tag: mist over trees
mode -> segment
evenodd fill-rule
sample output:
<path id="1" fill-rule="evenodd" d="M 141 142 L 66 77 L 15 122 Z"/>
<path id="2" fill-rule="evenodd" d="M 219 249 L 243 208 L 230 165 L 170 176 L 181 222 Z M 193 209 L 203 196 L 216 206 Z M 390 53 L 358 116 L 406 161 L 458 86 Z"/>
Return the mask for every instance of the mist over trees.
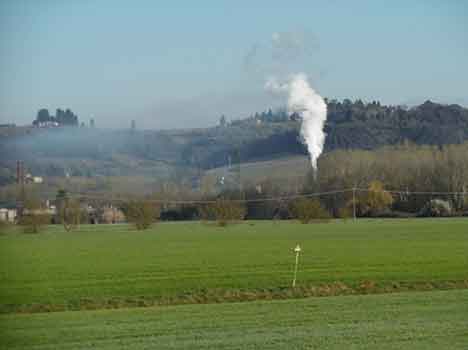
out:
<path id="1" fill-rule="evenodd" d="M 211 169 L 225 166 L 228 170 L 234 183 L 241 181 L 240 169 L 242 163 L 301 155 L 307 156 L 306 149 L 299 136 L 300 116 L 288 114 L 284 108 L 256 113 L 245 119 L 230 121 L 225 117 L 220 125 L 210 128 L 155 131 L 138 129 L 129 119 L 130 129 L 114 130 L 94 128 L 10 128 L 0 131 L 0 186 L 14 186 L 16 171 L 16 160 L 22 159 L 33 176 L 44 176 L 48 186 L 62 187 L 66 184 L 71 190 L 105 193 L 112 191 L 148 193 L 161 193 L 173 187 L 173 199 L 201 195 L 192 190 L 203 186 L 205 194 L 216 195 L 222 188 L 219 178 L 208 178 L 207 174 Z M 254 198 L 291 193 L 332 190 L 355 187 L 368 189 L 372 181 L 379 181 L 385 189 L 408 189 L 412 191 L 426 191 L 463 192 L 467 185 L 466 172 L 468 168 L 467 154 L 468 126 L 468 110 L 457 105 L 443 105 L 427 102 L 411 109 L 401 106 L 384 106 L 377 102 L 328 100 L 327 136 L 324 154 L 320 157 L 317 181 L 285 186 L 296 169 L 282 169 L 285 179 L 281 185 L 258 183 L 243 187 L 244 196 Z M 431 197 L 402 195 L 406 200 L 394 199 L 390 209 L 416 213 Z M 247 205 L 247 217 L 286 216 L 285 207 L 277 208 L 274 203 L 264 204 Z M 349 211 L 349 193 L 332 199 L 322 199 L 322 205 L 334 215 Z M 45 108 L 38 113 L 37 120 L 70 119 L 73 112 L 59 111 L 53 118 Z M 367 215 L 365 208 L 366 198 L 359 197 L 358 215 Z M 13 203 L 14 197 L 9 190 L 5 192 L 5 203 Z M 461 199 L 450 198 L 456 208 L 462 208 Z M 263 191 L 258 194 L 255 185 L 262 185 Z"/>
<path id="2" fill-rule="evenodd" d="M 366 104 L 360 100 L 353 102 L 345 98 L 342 102 L 335 100 L 327 100 L 328 110 L 328 118 L 325 127 L 326 137 L 324 151 L 328 152 L 339 149 L 374 149 L 389 145 L 396 145 L 406 142 L 422 145 L 432 145 L 458 144 L 468 140 L 468 110 L 457 105 L 442 105 L 427 101 L 422 105 L 409 109 L 404 106 L 385 106 L 375 101 Z M 245 119 L 232 121 L 225 127 L 206 131 L 205 136 L 189 141 L 183 152 L 183 158 L 187 163 L 200 166 L 205 169 L 228 164 L 230 160 L 236 159 L 241 162 L 265 159 L 279 155 L 306 155 L 307 151 L 299 135 L 300 125 L 300 115 L 289 115 L 284 108 L 256 113 Z"/>
<path id="3" fill-rule="evenodd" d="M 306 155 L 307 151 L 300 137 L 300 115 L 288 115 L 285 108 L 254 113 L 248 118 L 228 121 L 226 116 L 221 117 L 219 126 L 202 129 L 189 129 L 158 131 L 146 130 L 137 130 L 135 121 L 129 120 L 131 128 L 127 130 L 112 130 L 89 128 L 55 130 L 47 129 L 42 133 L 36 131 L 28 132 L 17 137 L 0 137 L 0 144 L 5 151 L 0 161 L 10 158 L 31 158 L 33 162 L 42 157 L 50 158 L 59 157 L 89 159 L 114 162 L 116 154 L 148 161 L 166 162 L 180 166 L 204 169 L 208 169 L 236 163 L 287 155 Z M 328 118 L 325 127 L 326 137 L 324 151 L 328 152 L 338 149 L 374 149 L 389 145 L 397 145 L 408 141 L 415 144 L 441 145 L 462 143 L 468 139 L 468 110 L 457 105 L 442 105 L 427 101 L 422 105 L 409 109 L 403 106 L 385 106 L 375 101 L 368 103 L 346 99 L 342 101 L 328 100 Z M 70 110 L 57 109 L 55 116 L 51 116 L 47 109 L 40 109 L 36 119 L 37 123 L 45 123 L 53 121 L 62 125 L 78 125 L 78 117 Z M 95 170 L 80 166 L 81 172 L 95 174 Z"/>

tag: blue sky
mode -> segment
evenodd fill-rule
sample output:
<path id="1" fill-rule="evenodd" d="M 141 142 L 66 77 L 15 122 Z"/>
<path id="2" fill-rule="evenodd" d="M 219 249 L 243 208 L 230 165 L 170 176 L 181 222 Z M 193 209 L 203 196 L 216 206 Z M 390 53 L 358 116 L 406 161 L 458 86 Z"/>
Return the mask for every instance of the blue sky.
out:
<path id="1" fill-rule="evenodd" d="M 386 103 L 411 105 L 430 99 L 444 103 L 457 103 L 468 106 L 468 2 L 463 0 L 431 1 L 332 1 L 153 1 L 83 0 L 49 1 L 0 0 L 0 122 L 30 123 L 39 108 L 70 108 L 86 123 L 92 115 L 100 127 L 128 127 L 131 119 L 135 119 L 139 128 L 203 127 L 213 125 L 224 112 L 229 120 L 284 103 L 263 90 L 264 80 L 271 75 L 305 72 L 316 90 L 325 97 L 376 100 Z M 280 48 L 286 57 L 276 57 L 271 38 L 279 33 L 286 43 Z M 300 46 L 287 45 L 291 38 L 298 38 Z"/>

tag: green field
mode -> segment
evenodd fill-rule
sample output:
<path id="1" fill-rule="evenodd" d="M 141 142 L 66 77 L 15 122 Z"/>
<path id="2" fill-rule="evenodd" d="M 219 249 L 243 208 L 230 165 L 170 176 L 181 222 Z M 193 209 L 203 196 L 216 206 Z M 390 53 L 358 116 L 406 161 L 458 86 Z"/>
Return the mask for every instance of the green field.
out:
<path id="1" fill-rule="evenodd" d="M 5 349 L 204 349 L 350 349 L 442 349 L 446 350 L 467 349 L 468 341 L 468 290 L 420 292 L 377 295 L 333 297 L 278 301 L 200 305 L 191 305 L 96 311 L 78 311 L 22 315 L 0 315 L 0 348 Z"/>
<path id="2" fill-rule="evenodd" d="M 281 186 L 297 186 L 297 184 L 302 184 L 311 168 L 309 156 L 294 156 L 289 155 L 275 158 L 270 156 L 268 160 L 258 160 L 250 162 L 244 162 L 240 164 L 241 178 L 243 183 L 247 186 L 252 183 L 258 183 L 264 181 L 273 181 L 277 184 L 281 182 Z M 226 166 L 212 169 L 206 172 L 207 175 L 213 175 L 218 178 L 224 175 L 228 180 L 231 176 L 232 181 L 236 181 L 238 175 L 236 171 L 236 167 L 231 167 Z"/>
<path id="3" fill-rule="evenodd" d="M 430 283 L 441 284 L 445 289 L 446 283 L 468 281 L 468 221 L 463 219 L 414 220 L 363 220 L 356 223 L 337 221 L 326 224 L 304 225 L 292 222 L 248 222 L 222 228 L 199 223 L 166 223 L 157 225 L 149 231 L 137 232 L 124 225 L 85 226 L 78 232 L 65 233 L 60 226 L 51 227 L 41 235 L 7 234 L 0 236 L 0 299 L 3 310 L 18 310 L 21 306 L 35 304 L 70 305 L 64 308 L 79 308 L 80 300 L 99 304 L 111 300 L 111 307 L 129 305 L 128 301 L 137 300 L 146 306 L 145 301 L 185 296 L 185 302 L 222 301 L 233 291 L 247 294 L 246 299 L 255 299 L 255 295 L 248 296 L 249 291 L 286 297 L 288 292 L 280 291 L 291 284 L 294 256 L 292 249 L 299 242 L 303 248 L 298 277 L 299 287 L 339 282 L 354 286 L 369 280 L 378 285 L 406 285 Z M 189 295 L 205 295 L 205 299 L 190 299 Z"/>

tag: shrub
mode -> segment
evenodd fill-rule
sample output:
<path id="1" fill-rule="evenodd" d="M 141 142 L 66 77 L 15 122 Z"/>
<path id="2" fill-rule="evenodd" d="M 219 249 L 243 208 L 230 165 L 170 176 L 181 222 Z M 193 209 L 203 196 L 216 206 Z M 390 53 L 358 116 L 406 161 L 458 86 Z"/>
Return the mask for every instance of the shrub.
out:
<path id="1" fill-rule="evenodd" d="M 328 221 L 330 218 L 330 214 L 323 208 L 318 200 L 314 199 L 300 198 L 292 203 L 291 212 L 294 218 L 298 219 L 303 224 L 309 223 L 312 221 Z"/>
<path id="2" fill-rule="evenodd" d="M 23 229 L 24 233 L 39 233 L 44 226 L 50 224 L 51 220 L 51 217 L 41 206 L 40 200 L 33 194 L 29 194 L 29 196 L 25 199 L 24 204 L 24 208 L 22 214 L 19 218 L 18 223 Z"/>
<path id="3" fill-rule="evenodd" d="M 32 211 L 31 212 L 25 213 L 22 216 L 19 220 L 18 224 L 22 226 L 24 233 L 39 233 L 42 229 L 42 228 L 50 223 L 51 219 L 50 215 L 46 214 L 42 214 Z"/>
<path id="4" fill-rule="evenodd" d="M 393 198 L 391 194 L 384 190 L 383 184 L 379 181 L 372 181 L 369 186 L 367 197 L 367 202 L 371 212 L 376 213 L 383 211 L 387 209 L 391 206 L 393 202 Z"/>
<path id="5" fill-rule="evenodd" d="M 347 206 L 341 208 L 340 209 L 339 207 L 337 215 L 339 219 L 340 218 L 346 220 L 352 217 L 353 216 L 353 212 L 352 209 Z"/>
<path id="6" fill-rule="evenodd" d="M 8 231 L 9 227 L 10 226 L 8 222 L 3 220 L 0 220 L 0 233 L 4 233 Z"/>
<path id="7" fill-rule="evenodd" d="M 124 212 L 128 222 L 133 223 L 138 230 L 144 230 L 148 228 L 155 222 L 159 219 L 160 215 L 160 206 L 148 201 L 138 200 L 129 202 L 125 205 Z"/>
<path id="8" fill-rule="evenodd" d="M 80 207 L 80 202 L 66 198 L 60 208 L 60 212 L 59 213 L 60 217 L 60 221 L 63 225 L 66 231 L 70 231 L 75 229 L 80 226 L 82 215 L 82 211 Z"/>
<path id="9" fill-rule="evenodd" d="M 451 216 L 452 214 L 452 207 L 450 203 L 450 202 L 440 199 L 434 199 L 430 201 L 429 201 L 421 210 L 419 214 L 420 216 L 429 217 L 442 217 Z"/>
<path id="10" fill-rule="evenodd" d="M 200 215 L 198 207 L 195 205 L 181 205 L 179 206 L 175 206 L 161 211 L 160 219 L 164 221 L 172 221 L 193 220 L 198 219 Z"/>
<path id="11" fill-rule="evenodd" d="M 392 195 L 388 192 L 384 190 L 383 184 L 379 181 L 371 181 L 367 190 L 367 191 L 363 193 L 359 193 L 356 198 L 356 211 L 359 216 L 380 216 L 380 214 L 388 210 L 393 203 L 393 199 Z M 348 204 L 348 208 L 352 208 L 353 204 L 352 199 Z"/>
<path id="12" fill-rule="evenodd" d="M 206 206 L 201 210 L 202 216 L 205 220 L 215 220 L 219 226 L 226 226 L 230 222 L 239 220 L 243 220 L 246 214 L 245 206 L 241 203 L 223 199 L 219 199 L 214 203 Z"/>

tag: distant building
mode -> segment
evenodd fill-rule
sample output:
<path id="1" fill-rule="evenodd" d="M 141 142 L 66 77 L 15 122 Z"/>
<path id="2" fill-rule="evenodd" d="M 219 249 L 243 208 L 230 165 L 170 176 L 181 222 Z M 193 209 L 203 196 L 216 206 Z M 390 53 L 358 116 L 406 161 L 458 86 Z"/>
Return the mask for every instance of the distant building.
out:
<path id="1" fill-rule="evenodd" d="M 3 221 L 13 223 L 15 222 L 17 215 L 17 210 L 15 209 L 4 208 L 0 208 L 0 221 Z"/>
<path id="2" fill-rule="evenodd" d="M 39 184 L 43 183 L 43 178 L 38 176 L 34 176 L 32 179 L 33 183 Z"/>
<path id="3" fill-rule="evenodd" d="M 262 194 L 263 190 L 262 192 L 262 186 L 263 185 L 259 184 L 255 186 L 256 191 L 258 194 Z"/>
<path id="4" fill-rule="evenodd" d="M 39 184 L 43 183 L 43 177 L 37 176 L 33 176 L 29 173 L 25 175 L 25 182 L 28 183 L 32 183 Z"/>
<path id="5" fill-rule="evenodd" d="M 126 221 L 126 219 L 124 213 L 119 209 L 115 207 L 111 206 L 103 209 L 100 222 L 105 223 L 111 224 L 116 223 L 122 223 Z"/>
<path id="6" fill-rule="evenodd" d="M 50 208 L 46 208 L 30 209 L 24 209 L 24 214 L 45 215 L 49 215 L 52 216 L 56 215 L 56 211 L 55 207 L 48 207 Z"/>

